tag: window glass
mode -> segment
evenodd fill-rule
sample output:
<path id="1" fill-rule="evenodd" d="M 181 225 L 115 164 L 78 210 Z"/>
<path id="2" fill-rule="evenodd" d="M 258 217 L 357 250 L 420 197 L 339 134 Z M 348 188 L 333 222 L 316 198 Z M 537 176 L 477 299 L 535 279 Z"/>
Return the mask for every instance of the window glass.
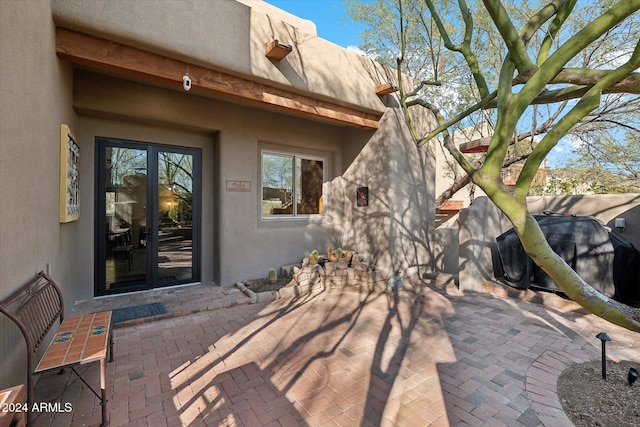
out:
<path id="1" fill-rule="evenodd" d="M 301 215 L 322 214 L 322 187 L 325 177 L 325 160 L 310 158 L 310 156 L 262 151 L 262 217 L 296 216 Z"/>

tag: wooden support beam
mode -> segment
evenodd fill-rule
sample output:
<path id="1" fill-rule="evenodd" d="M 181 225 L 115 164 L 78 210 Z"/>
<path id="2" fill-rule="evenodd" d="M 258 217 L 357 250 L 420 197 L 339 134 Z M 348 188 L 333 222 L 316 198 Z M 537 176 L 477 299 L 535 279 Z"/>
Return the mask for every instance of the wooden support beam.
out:
<path id="1" fill-rule="evenodd" d="M 375 91 L 378 96 L 381 96 L 393 93 L 397 91 L 397 87 L 396 87 L 389 83 L 385 83 L 376 86 Z"/>
<path id="2" fill-rule="evenodd" d="M 436 209 L 436 212 L 440 214 L 445 214 L 449 215 L 449 214 L 453 215 L 458 213 L 463 207 L 463 201 L 461 200 L 450 199 L 445 201 L 443 204 Z"/>
<path id="3" fill-rule="evenodd" d="M 56 28 L 56 51 L 58 56 L 73 63 L 108 72 L 113 74 L 171 87 L 182 88 L 184 75 L 188 75 L 191 80 L 192 87 L 189 93 L 194 93 L 233 102 L 286 113 L 310 119 L 334 124 L 373 130 L 378 128 L 378 124 L 381 114 L 362 111 L 352 108 L 248 80 L 228 74 L 163 56 L 82 33 L 62 28 Z"/>
<path id="4" fill-rule="evenodd" d="M 448 199 L 440 206 L 436 210 L 436 219 L 435 217 L 436 228 L 442 224 L 447 221 L 452 217 L 458 214 L 461 209 L 463 209 L 463 200 Z"/>
<path id="5" fill-rule="evenodd" d="M 279 61 L 285 58 L 288 54 L 292 52 L 292 46 L 279 43 L 278 40 L 273 40 L 265 45 L 265 55 L 269 58 L 274 60 Z"/>

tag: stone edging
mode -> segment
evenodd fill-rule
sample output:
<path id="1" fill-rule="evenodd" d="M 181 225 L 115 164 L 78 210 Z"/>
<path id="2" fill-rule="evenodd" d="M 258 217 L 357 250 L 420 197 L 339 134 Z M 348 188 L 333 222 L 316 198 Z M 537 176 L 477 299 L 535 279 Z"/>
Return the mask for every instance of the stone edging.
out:
<path id="1" fill-rule="evenodd" d="M 323 284 L 313 286 L 309 285 L 302 286 L 302 285 L 289 286 L 283 287 L 276 291 L 255 292 L 247 288 L 245 282 L 238 282 L 234 285 L 236 287 L 251 299 L 251 304 L 263 302 L 268 302 L 283 298 L 287 298 L 299 296 L 305 294 L 322 291 L 324 288 Z"/>
<path id="2" fill-rule="evenodd" d="M 488 280 L 482 280 L 482 292 L 491 294 L 495 296 L 512 298 L 527 302 L 538 304 L 548 307 L 565 310 L 570 310 L 584 314 L 589 314 L 589 312 L 577 303 L 569 299 L 566 299 L 552 292 L 536 291 L 529 289 L 523 290 L 512 288 L 499 282 Z"/>
<path id="3" fill-rule="evenodd" d="M 296 285 L 283 287 L 276 291 L 269 291 L 256 293 L 249 289 L 244 282 L 238 282 L 234 285 L 251 299 L 251 303 L 268 302 L 283 298 L 289 298 L 321 291 L 332 288 L 351 288 L 360 290 L 364 288 L 368 291 L 384 291 L 387 287 L 388 274 L 381 271 L 371 270 L 363 263 L 356 263 L 353 267 L 349 267 L 346 262 L 327 262 L 323 267 L 319 265 L 308 265 L 292 267 L 291 271 Z"/>

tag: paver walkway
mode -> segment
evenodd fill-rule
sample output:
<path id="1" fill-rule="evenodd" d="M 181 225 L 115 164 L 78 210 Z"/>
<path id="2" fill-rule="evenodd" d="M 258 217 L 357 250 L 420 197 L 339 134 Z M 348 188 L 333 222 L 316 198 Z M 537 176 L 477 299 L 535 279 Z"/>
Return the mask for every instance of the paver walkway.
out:
<path id="1" fill-rule="evenodd" d="M 569 364 L 601 357 L 596 333 L 604 330 L 613 340 L 607 347 L 609 359 L 640 361 L 640 336 L 569 308 L 563 310 L 486 294 L 462 295 L 454 291 L 422 287 L 417 294 L 367 294 L 341 288 L 294 299 L 278 300 L 267 304 L 241 305 L 115 329 L 115 362 L 107 365 L 110 425 L 156 426 L 448 426 L 558 426 L 571 425 L 562 410 L 554 389 L 558 374 Z M 60 383 L 63 377 L 73 384 L 59 399 L 73 404 L 73 412 L 45 413 L 38 418 L 38 425 L 70 426 L 97 425 L 100 420 L 99 401 L 74 376 L 50 376 L 42 380 Z"/>

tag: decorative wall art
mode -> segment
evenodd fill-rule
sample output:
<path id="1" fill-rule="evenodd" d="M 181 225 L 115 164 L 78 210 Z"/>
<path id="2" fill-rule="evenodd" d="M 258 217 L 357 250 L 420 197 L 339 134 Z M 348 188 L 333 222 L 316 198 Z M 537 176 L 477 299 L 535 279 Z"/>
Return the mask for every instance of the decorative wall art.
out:
<path id="1" fill-rule="evenodd" d="M 358 187 L 356 190 L 356 206 L 359 207 L 364 207 L 368 206 L 369 202 L 369 192 L 368 187 Z"/>
<path id="2" fill-rule="evenodd" d="M 60 162 L 60 222 L 65 223 L 77 220 L 79 219 L 79 147 L 74 134 L 66 124 L 61 125 L 60 151 L 61 155 Z"/>

